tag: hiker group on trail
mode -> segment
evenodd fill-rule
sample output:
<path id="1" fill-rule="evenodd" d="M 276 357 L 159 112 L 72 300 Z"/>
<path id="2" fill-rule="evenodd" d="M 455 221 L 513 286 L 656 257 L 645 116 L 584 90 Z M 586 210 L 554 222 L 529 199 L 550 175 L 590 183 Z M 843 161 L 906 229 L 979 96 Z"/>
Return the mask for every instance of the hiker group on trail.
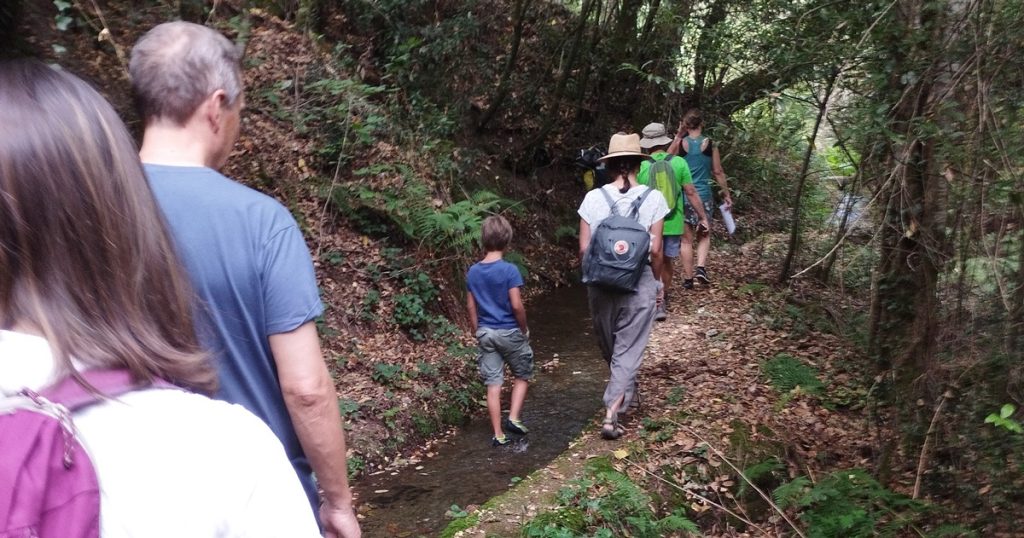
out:
<path id="1" fill-rule="evenodd" d="M 712 152 L 710 140 L 701 135 L 702 119 L 699 110 L 690 110 L 675 137 L 669 137 L 662 123 L 650 123 L 642 129 L 643 137 L 621 133 L 612 136 L 607 154 L 601 158 L 609 172 L 610 182 L 588 192 L 578 210 L 580 217 L 579 244 L 583 283 L 588 285 L 588 300 L 594 330 L 602 356 L 609 365 L 609 379 L 604 395 L 605 413 L 600 434 L 606 439 L 617 439 L 624 433 L 619 422 L 621 416 L 639 403 L 636 379 L 654 322 L 667 319 L 668 291 L 671 287 L 674 269 L 672 260 L 683 254 L 684 289 L 692 290 L 694 278 L 710 285 L 706 268 L 713 203 L 708 181 L 709 171 L 718 179 L 727 209 L 732 203 L 716 147 Z M 693 268 L 692 239 L 698 237 L 698 267 Z M 686 159 L 676 156 L 681 146 L 687 153 Z"/>
<path id="2" fill-rule="evenodd" d="M 244 102 L 240 52 L 222 34 L 201 25 L 171 21 L 143 34 L 130 53 L 129 76 L 145 131 L 139 150 L 111 105 L 96 90 L 72 74 L 34 60 L 0 63 L 0 130 L 0 451 L 0 536 L 129 536 L 360 537 L 347 475 L 346 442 L 334 384 L 322 356 L 315 320 L 323 311 L 309 250 L 294 217 L 278 202 L 219 173 L 239 135 Z M 579 251 L 598 345 L 610 369 L 601 434 L 606 440 L 621 437 L 620 416 L 637 402 L 636 378 L 654 320 L 666 318 L 675 258 L 683 257 L 684 289 L 696 278 L 705 283 L 711 201 L 707 180 L 714 175 L 732 205 L 716 148 L 701 133 L 700 113 L 685 118 L 686 138 L 669 138 L 663 124 L 651 123 L 639 135 L 615 134 L 600 162 L 608 183 L 587 193 L 580 207 Z M 507 219 L 492 215 L 482 223 L 483 258 L 467 271 L 467 308 L 480 351 L 478 367 L 486 388 L 493 447 L 511 443 L 505 433 L 529 434 L 521 413 L 535 366 L 518 267 L 502 259 L 514 233 Z M 509 415 L 502 421 L 501 391 L 506 363 L 513 375 Z M 692 240 L 697 237 L 697 268 L 692 269 Z"/>

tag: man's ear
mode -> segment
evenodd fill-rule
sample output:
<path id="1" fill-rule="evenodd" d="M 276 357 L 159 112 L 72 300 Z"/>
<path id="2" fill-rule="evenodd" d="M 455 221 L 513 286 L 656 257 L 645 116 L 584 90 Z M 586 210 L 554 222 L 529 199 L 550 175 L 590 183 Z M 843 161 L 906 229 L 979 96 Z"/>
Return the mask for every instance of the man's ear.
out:
<path id="1" fill-rule="evenodd" d="M 218 134 L 222 128 L 222 119 L 228 108 L 228 100 L 226 92 L 222 89 L 218 89 L 207 98 L 203 105 L 205 113 L 205 118 L 213 133 Z"/>

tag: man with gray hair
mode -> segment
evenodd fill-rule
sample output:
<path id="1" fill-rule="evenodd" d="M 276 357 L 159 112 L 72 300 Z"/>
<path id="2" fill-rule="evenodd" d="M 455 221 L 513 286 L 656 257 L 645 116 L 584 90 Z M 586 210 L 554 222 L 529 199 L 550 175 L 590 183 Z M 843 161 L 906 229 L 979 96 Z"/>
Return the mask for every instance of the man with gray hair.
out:
<path id="1" fill-rule="evenodd" d="M 168 223 L 198 296 L 204 301 L 198 331 L 204 344 L 214 353 L 222 384 L 217 397 L 242 405 L 265 420 L 282 442 L 327 536 L 360 537 L 347 478 L 345 439 L 333 380 L 323 360 L 314 319 L 322 313 L 311 256 L 294 218 L 278 201 L 231 180 L 216 171 L 224 165 L 240 131 L 240 116 L 244 103 L 239 50 L 221 34 L 203 26 L 181 21 L 158 25 L 143 36 L 132 50 L 129 68 L 134 95 L 146 128 L 140 154 L 154 193 Z M 324 495 L 318 511 L 314 471 Z"/>

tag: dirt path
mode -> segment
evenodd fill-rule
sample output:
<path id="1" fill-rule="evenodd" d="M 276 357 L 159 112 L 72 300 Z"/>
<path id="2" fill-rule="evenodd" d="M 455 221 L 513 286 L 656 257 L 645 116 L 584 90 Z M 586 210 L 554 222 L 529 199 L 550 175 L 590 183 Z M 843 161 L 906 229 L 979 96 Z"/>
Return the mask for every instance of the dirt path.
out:
<path id="1" fill-rule="evenodd" d="M 745 507 L 732 499 L 740 482 L 730 462 L 740 469 L 775 458 L 778 463 L 775 482 L 799 475 L 811 475 L 836 468 L 866 465 L 871 443 L 860 412 L 844 409 L 844 395 L 854 377 L 844 370 L 856 361 L 855 352 L 841 338 L 815 329 L 808 324 L 828 325 L 824 320 L 809 319 L 792 305 L 791 291 L 783 292 L 757 282 L 768 280 L 770 265 L 763 259 L 764 245 L 717 246 L 710 268 L 715 285 L 683 293 L 681 287 L 673 291 L 668 320 L 655 326 L 640 378 L 643 407 L 624 424 L 628 433 L 615 443 L 600 439 L 596 421 L 561 457 L 524 480 L 505 495 L 493 499 L 459 525 L 477 524 L 454 535 L 468 537 L 520 535 L 520 526 L 538 513 L 554 506 L 557 490 L 581 476 L 587 459 L 609 455 L 619 469 L 650 491 L 659 490 L 665 498 L 682 493 L 689 502 L 688 516 L 700 525 L 705 535 L 742 536 L 726 524 L 726 512 L 699 499 L 703 497 L 742 515 Z M 783 352 L 818 370 L 827 389 L 815 398 L 799 389 L 780 395 L 762 371 L 762 362 Z M 777 535 L 786 524 L 768 510 L 745 515 L 763 530 L 748 527 L 750 535 Z M 680 470 L 674 481 L 684 485 L 677 492 L 666 492 L 667 485 L 654 478 L 668 468 Z"/>

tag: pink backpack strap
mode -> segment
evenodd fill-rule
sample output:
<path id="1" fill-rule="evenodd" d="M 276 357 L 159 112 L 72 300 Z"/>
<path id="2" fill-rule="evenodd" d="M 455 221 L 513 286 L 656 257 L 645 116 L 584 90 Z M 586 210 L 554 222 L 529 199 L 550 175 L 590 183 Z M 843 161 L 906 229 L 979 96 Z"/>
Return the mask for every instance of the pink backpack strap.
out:
<path id="1" fill-rule="evenodd" d="M 158 378 L 151 383 L 140 383 L 134 380 L 130 371 L 126 369 L 95 369 L 82 372 L 82 377 L 103 396 L 101 396 L 89 391 L 74 378 L 68 377 L 40 391 L 39 395 L 52 402 L 62 404 L 69 410 L 73 411 L 100 401 L 105 397 L 116 397 L 137 390 L 152 388 L 179 389 L 175 385 Z"/>

